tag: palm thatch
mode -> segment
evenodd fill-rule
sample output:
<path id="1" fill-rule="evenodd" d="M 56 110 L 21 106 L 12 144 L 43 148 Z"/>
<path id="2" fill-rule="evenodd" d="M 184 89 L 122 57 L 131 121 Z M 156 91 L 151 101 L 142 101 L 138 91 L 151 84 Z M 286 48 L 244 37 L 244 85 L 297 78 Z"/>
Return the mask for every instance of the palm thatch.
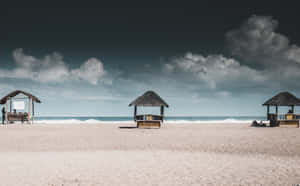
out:
<path id="1" fill-rule="evenodd" d="M 129 104 L 129 106 L 133 106 L 131 105 L 138 106 L 164 106 L 169 107 L 167 103 L 157 94 L 153 91 L 147 91 L 147 92 L 143 94 L 143 95 L 139 97 Z"/>
<path id="2" fill-rule="evenodd" d="M 21 93 L 27 96 L 33 100 L 34 101 L 38 103 L 42 103 L 41 102 L 38 98 L 31 94 L 23 91 L 21 90 L 18 90 L 14 91 L 10 93 L 4 97 L 0 100 L 0 104 L 5 104 L 7 100 L 11 98 L 16 96 L 17 95 Z"/>
<path id="3" fill-rule="evenodd" d="M 265 102 L 263 105 L 278 106 L 300 106 L 300 99 L 288 92 L 282 92 L 278 94 Z"/>

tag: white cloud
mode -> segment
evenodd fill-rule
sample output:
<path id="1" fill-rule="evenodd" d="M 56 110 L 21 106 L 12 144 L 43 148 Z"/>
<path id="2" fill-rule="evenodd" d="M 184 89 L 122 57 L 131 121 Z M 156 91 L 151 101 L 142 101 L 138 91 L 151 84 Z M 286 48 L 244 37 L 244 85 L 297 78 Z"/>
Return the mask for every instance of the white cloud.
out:
<path id="1" fill-rule="evenodd" d="M 202 56 L 204 55 L 188 53 L 182 57 L 176 58 L 170 63 L 164 65 L 165 70 L 169 72 L 185 73 L 186 75 L 190 74 L 198 80 L 206 82 L 210 88 L 215 89 L 219 83 L 220 84 L 227 82 L 231 82 L 233 83 L 237 81 L 264 81 L 265 77 L 258 71 L 246 66 L 241 65 L 239 62 L 231 58 L 227 58 L 222 55 L 210 55 L 206 57 Z"/>
<path id="2" fill-rule="evenodd" d="M 67 80 L 74 80 L 78 79 L 83 80 L 95 85 L 103 78 L 106 73 L 104 69 L 103 65 L 101 61 L 95 58 L 91 58 L 86 61 L 77 69 L 70 69 L 67 65 L 63 60 L 63 56 L 59 53 L 55 53 L 48 55 L 41 59 L 36 58 L 36 57 L 24 54 L 23 50 L 24 49 L 20 48 L 13 51 L 13 57 L 15 64 L 15 68 L 11 69 L 0 69 L 0 77 L 5 78 L 11 78 L 30 79 L 34 81 L 46 83 L 47 82 L 63 82 Z"/>
<path id="3" fill-rule="evenodd" d="M 79 78 L 87 81 L 91 83 L 92 84 L 97 84 L 100 78 L 104 76 L 106 72 L 105 71 L 102 62 L 95 58 L 91 58 L 89 59 L 81 65 L 79 69 L 73 69 L 71 72 L 72 75 Z"/>
<path id="4" fill-rule="evenodd" d="M 294 45 L 293 45 L 291 46 L 290 46 L 288 50 L 286 52 L 286 56 L 288 60 L 294 61 L 300 63 L 300 48 L 298 46 Z"/>
<path id="5" fill-rule="evenodd" d="M 230 31 L 226 35 L 227 42 L 231 53 L 236 56 L 239 57 L 246 62 L 250 64 L 260 65 L 265 68 L 271 68 L 284 65 L 288 63 L 300 63 L 300 48 L 296 45 L 291 45 L 289 39 L 285 36 L 275 31 L 278 26 L 278 21 L 269 16 L 259 16 L 253 15 L 246 21 L 242 24 L 240 28 Z"/>

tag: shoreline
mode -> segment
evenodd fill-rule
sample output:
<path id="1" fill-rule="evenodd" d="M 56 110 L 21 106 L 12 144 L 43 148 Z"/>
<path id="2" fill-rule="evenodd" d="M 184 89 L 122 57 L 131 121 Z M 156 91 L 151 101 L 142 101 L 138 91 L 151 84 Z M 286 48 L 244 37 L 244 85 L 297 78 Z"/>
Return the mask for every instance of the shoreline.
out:
<path id="1" fill-rule="evenodd" d="M 65 120 L 52 120 L 54 121 L 48 120 L 50 121 L 34 121 L 33 125 L 48 125 L 46 124 L 53 125 L 65 125 L 88 124 L 95 124 L 102 125 L 100 124 L 120 125 L 129 124 L 131 125 L 136 123 L 132 120 L 128 121 L 99 121 L 87 120 L 83 121 Z M 225 121 L 219 120 L 221 121 L 216 120 L 218 121 L 211 120 L 213 121 L 187 121 L 181 120 L 175 121 L 171 120 L 173 121 L 165 121 L 161 124 L 169 125 L 182 124 L 227 124 L 247 124 L 252 125 L 250 124 L 254 121 L 247 120 L 241 121 L 237 120 Z M 29 123 L 25 122 L 23 123 L 19 122 L 17 123 L 11 123 L 6 125 L 25 125 Z M 1 122 L 0 126 L 6 124 L 2 124 Z M 261 120 L 256 120 L 259 121 Z"/>

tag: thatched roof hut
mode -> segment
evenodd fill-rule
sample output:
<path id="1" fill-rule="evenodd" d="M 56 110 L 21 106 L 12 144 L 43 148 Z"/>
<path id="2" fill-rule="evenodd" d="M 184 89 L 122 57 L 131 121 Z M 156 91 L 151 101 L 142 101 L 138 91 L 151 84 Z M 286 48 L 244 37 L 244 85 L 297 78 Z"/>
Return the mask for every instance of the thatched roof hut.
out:
<path id="1" fill-rule="evenodd" d="M 16 90 L 3 97 L 0 101 L 0 104 L 5 104 L 6 112 L 5 116 L 6 124 L 9 122 L 19 121 L 23 121 L 21 122 L 28 121 L 26 122 L 31 123 L 31 119 L 33 124 L 34 118 L 34 102 L 41 103 L 41 102 L 38 98 L 31 94 L 21 90 Z M 21 110 L 25 110 L 25 102 L 23 101 L 14 102 L 14 112 L 12 112 L 12 100 L 15 99 L 19 99 L 24 100 L 27 102 L 28 112 L 16 112 L 16 109 Z M 15 98 L 15 97 L 20 94 L 21 94 L 25 95 L 26 96 L 21 98 L 19 97 Z M 10 102 L 10 104 L 7 103 Z M 8 109 L 9 107 L 9 111 Z"/>
<path id="2" fill-rule="evenodd" d="M 133 106 L 131 105 L 138 106 L 164 106 L 169 107 L 169 105 L 157 94 L 153 91 L 148 91 L 130 103 L 129 106 Z"/>
<path id="3" fill-rule="evenodd" d="M 296 114 L 294 114 L 294 107 L 296 106 L 300 106 L 300 99 L 288 92 L 281 92 L 265 102 L 262 106 L 267 106 L 267 119 L 270 120 L 270 126 L 294 126 L 299 127 L 299 121 L 300 115 Z M 281 106 L 286 106 L 291 107 L 291 108 L 287 114 L 278 114 L 278 107 L 280 107 Z M 274 105 L 276 109 L 275 113 L 270 113 L 270 107 Z"/>
<path id="4" fill-rule="evenodd" d="M 21 90 L 17 90 L 15 91 L 14 91 L 5 96 L 0 100 L 0 104 L 5 104 L 7 100 L 9 100 L 11 98 L 16 96 L 21 93 L 25 95 L 29 98 L 30 98 L 34 101 L 38 103 L 42 103 L 41 102 L 38 98 L 31 94 Z"/>
<path id="5" fill-rule="evenodd" d="M 300 106 L 300 99 L 288 92 L 282 92 L 280 93 L 268 100 L 262 105 L 266 106 L 296 106 Z"/>
<path id="6" fill-rule="evenodd" d="M 164 117 L 164 107 L 169 107 L 169 105 L 157 94 L 153 91 L 148 91 L 130 103 L 129 106 L 134 106 L 134 119 L 137 123 L 137 127 L 140 128 L 160 128 L 162 121 L 163 123 Z M 144 115 L 137 115 L 137 107 L 139 106 L 143 106 L 160 107 L 160 115 L 152 115 L 148 114 Z"/>

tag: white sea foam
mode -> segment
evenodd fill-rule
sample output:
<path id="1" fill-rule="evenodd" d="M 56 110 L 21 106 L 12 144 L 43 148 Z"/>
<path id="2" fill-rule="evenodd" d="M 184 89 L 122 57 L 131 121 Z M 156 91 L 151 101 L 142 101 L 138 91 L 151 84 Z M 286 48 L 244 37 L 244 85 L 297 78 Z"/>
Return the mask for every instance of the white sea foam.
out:
<path id="1" fill-rule="evenodd" d="M 202 124 L 200 123 L 205 124 L 218 124 L 235 123 L 252 123 L 253 120 L 245 120 L 229 119 L 225 119 L 223 120 L 166 120 L 165 123 L 172 123 L 187 124 L 191 123 L 198 124 L 196 123 Z"/>
<path id="2" fill-rule="evenodd" d="M 113 121 L 107 121 L 92 119 L 83 120 L 75 119 L 62 119 L 58 120 L 52 119 L 54 120 L 35 120 L 34 123 L 39 124 L 131 124 L 135 122 L 133 120 L 121 121 L 117 121 L 111 120 Z M 169 124 L 205 124 L 203 123 L 210 124 L 218 124 L 235 123 L 239 123 L 248 124 L 252 123 L 253 120 L 241 120 L 230 118 L 222 120 L 165 120 L 164 123 Z"/>
<path id="3" fill-rule="evenodd" d="M 132 123 L 135 121 L 104 121 L 92 119 L 85 120 L 71 119 L 66 119 L 64 120 L 38 120 L 34 121 L 34 123 L 39 124 L 103 124 L 126 123 Z"/>

